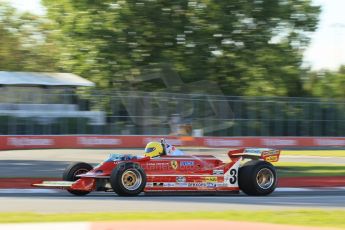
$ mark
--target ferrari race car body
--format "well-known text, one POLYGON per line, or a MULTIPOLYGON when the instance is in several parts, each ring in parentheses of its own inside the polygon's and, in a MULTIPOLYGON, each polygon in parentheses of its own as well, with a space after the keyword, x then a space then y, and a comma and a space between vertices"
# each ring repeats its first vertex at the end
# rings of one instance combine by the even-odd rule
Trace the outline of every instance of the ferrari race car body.
POLYGON ((35 184, 34 186, 54 187, 67 189, 71 193, 75 195, 85 195, 92 191, 113 191, 119 195, 126 196, 130 196, 137 195, 142 192, 239 192, 240 190, 249 195, 267 195, 273 192, 276 186, 277 180, 275 169, 271 163, 279 160, 280 150, 257 148, 242 148, 244 149, 230 150, 228 154, 230 162, 224 162, 211 155, 164 156, 153 158, 119 154, 112 154, 103 162, 95 167, 85 163, 76 163, 69 166, 65 171, 63 175, 63 181, 44 181, 40 184, 35 184))

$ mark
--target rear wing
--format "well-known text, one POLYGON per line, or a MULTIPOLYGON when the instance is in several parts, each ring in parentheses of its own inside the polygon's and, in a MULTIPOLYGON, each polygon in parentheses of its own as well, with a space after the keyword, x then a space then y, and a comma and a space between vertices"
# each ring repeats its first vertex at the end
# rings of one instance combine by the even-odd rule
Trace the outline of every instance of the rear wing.
POLYGON ((270 162, 277 162, 279 159, 280 154, 280 150, 264 148, 244 148, 240 149, 230 150, 228 153, 229 158, 240 157, 252 159, 259 160, 259 159, 270 162))

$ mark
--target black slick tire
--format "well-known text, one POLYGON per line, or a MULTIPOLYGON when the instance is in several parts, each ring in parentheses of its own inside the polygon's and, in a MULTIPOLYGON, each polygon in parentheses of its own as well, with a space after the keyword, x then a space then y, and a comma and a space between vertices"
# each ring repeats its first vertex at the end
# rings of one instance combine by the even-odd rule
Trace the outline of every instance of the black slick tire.
POLYGON ((130 162, 125 162, 117 165, 113 170, 110 177, 110 182, 111 186, 115 193, 121 196, 136 196, 140 194, 144 189, 146 185, 146 175, 143 169, 138 164, 130 162), (133 185, 130 184, 133 183, 133 185))
MULTIPOLYGON (((78 163, 73 163, 66 168, 63 174, 62 179, 65 181, 75 181, 79 179, 80 178, 76 176, 79 174, 85 173, 93 169, 93 167, 89 164, 82 162, 76 162, 78 163)), ((91 192, 88 191, 86 191, 74 190, 68 189, 67 191, 74 195, 79 196, 83 196, 91 192)))
POLYGON ((275 168, 271 163, 264 161, 254 160, 247 162, 242 166, 240 167, 239 172, 239 187, 245 194, 253 196, 263 196, 271 194, 275 190, 277 183, 277 176, 275 168))

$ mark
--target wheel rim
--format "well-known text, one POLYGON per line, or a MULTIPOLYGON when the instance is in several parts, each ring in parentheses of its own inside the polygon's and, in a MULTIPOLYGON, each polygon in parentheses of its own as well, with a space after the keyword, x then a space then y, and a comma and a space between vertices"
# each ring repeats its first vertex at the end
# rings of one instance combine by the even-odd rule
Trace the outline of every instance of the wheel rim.
POLYGON ((127 190, 131 190, 131 191, 135 190, 139 188, 142 182, 142 177, 140 173, 137 169, 127 169, 122 175, 122 176, 121 180, 123 185, 127 190))
POLYGON ((83 169, 79 169, 74 172, 73 177, 76 181, 78 178, 77 176, 81 174, 87 173, 89 170, 82 168, 83 169))
POLYGON ((273 185, 274 181, 274 176, 273 171, 267 168, 263 168, 258 172, 256 177, 256 181, 259 187, 263 189, 268 189, 273 185))

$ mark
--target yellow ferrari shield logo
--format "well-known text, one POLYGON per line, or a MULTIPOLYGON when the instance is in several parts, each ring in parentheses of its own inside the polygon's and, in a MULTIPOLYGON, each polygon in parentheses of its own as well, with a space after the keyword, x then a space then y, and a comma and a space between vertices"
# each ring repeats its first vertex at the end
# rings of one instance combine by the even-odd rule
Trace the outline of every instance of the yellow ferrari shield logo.
POLYGON ((177 161, 173 160, 175 161, 171 161, 171 166, 175 171, 178 167, 178 165, 177 161))

